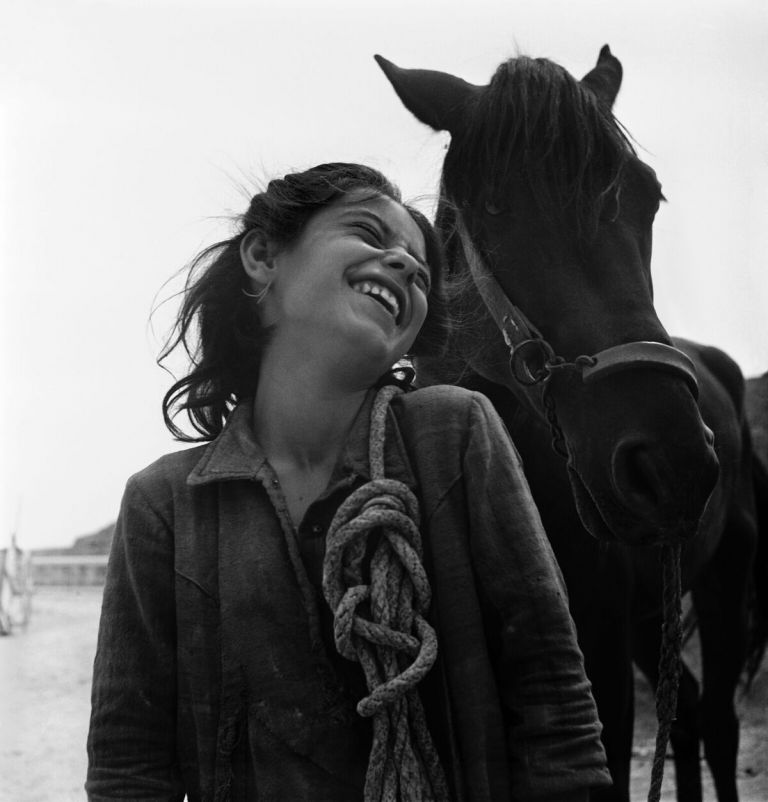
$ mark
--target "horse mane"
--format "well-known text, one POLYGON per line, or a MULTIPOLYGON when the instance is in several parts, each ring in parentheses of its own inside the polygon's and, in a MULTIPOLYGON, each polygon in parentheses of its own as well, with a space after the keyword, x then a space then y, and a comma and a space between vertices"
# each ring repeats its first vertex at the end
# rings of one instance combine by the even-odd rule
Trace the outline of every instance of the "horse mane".
MULTIPOLYGON (((448 267, 444 289, 450 305, 454 362, 440 380, 463 381, 471 374, 470 364, 484 362, 487 343, 473 334, 482 328, 489 314, 467 269, 455 219, 468 207, 482 207, 484 202, 499 207, 502 213, 509 211, 509 188, 526 181, 537 208, 524 213, 542 216, 553 224, 569 228, 579 243, 587 243, 596 233, 600 219, 608 213, 617 214, 623 169, 636 156, 628 135, 597 96, 558 65, 546 59, 519 56, 501 64, 472 107, 467 108, 461 130, 452 130, 452 140, 445 159, 435 225, 440 233, 448 267)), ((464 222, 472 229, 471 215, 464 222)), ((447 364, 437 366, 446 372, 447 364)))
POLYGON ((453 200, 465 197, 474 202, 481 198, 503 209, 506 188, 522 179, 528 183, 539 212, 552 221, 571 224, 581 239, 595 232, 607 200, 616 203, 622 169, 636 155, 628 137, 607 106, 600 102, 594 93, 575 79, 563 68, 547 59, 521 56, 502 63, 473 107, 468 110, 466 128, 455 138, 445 160, 444 182, 453 200), (468 185, 460 186, 461 176, 468 185))
POLYGON ((489 330, 495 331, 495 325, 465 262, 464 251, 456 225, 459 208, 448 196, 443 184, 435 218, 435 226, 441 237, 446 269, 443 279, 443 291, 450 314, 449 340, 451 345, 437 358, 418 358, 417 372, 431 376, 430 383, 447 383, 469 386, 477 376, 472 364, 486 364, 488 352, 492 351, 496 338, 486 335, 489 330))

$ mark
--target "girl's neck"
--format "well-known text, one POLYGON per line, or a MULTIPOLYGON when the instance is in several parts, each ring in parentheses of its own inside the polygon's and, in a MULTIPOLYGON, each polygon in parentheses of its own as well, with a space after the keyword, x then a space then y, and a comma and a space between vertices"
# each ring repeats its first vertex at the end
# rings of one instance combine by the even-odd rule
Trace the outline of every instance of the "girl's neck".
POLYGON ((332 374, 311 363, 299 364, 266 359, 260 372, 255 400, 253 425, 257 438, 274 468, 309 471, 334 464, 366 395, 368 386, 350 387, 340 382, 332 374), (287 364, 293 365, 290 369, 282 368, 287 364))
POLYGON ((290 517, 295 527, 299 527, 308 507, 326 488, 352 425, 366 395, 367 389, 343 391, 339 386, 319 377, 315 370, 302 370, 296 365, 290 370, 271 370, 269 363, 262 366, 254 404, 253 426, 257 437, 271 466, 277 475, 290 517))

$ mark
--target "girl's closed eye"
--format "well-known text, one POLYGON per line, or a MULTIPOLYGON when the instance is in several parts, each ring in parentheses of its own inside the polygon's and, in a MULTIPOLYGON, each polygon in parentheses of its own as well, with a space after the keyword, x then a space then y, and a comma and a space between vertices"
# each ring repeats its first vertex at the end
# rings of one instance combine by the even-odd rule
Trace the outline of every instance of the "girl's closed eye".
POLYGON ((353 229, 359 232, 362 238, 368 242, 377 245, 383 245, 383 234, 372 224, 358 221, 358 222, 353 223, 353 229))

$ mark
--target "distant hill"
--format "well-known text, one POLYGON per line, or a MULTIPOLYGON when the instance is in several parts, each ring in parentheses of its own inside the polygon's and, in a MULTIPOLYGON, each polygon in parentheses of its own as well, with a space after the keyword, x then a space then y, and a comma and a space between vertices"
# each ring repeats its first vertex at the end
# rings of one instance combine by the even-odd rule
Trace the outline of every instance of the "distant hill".
POLYGON ((109 554, 114 532, 115 525, 114 522, 92 534, 83 536, 76 539, 69 552, 76 554, 109 554))
POLYGON ((91 534, 82 536, 76 539, 71 547, 67 548, 60 548, 38 549, 34 550, 35 554, 50 556, 59 555, 78 555, 109 554, 113 537, 115 524, 112 523, 91 534))

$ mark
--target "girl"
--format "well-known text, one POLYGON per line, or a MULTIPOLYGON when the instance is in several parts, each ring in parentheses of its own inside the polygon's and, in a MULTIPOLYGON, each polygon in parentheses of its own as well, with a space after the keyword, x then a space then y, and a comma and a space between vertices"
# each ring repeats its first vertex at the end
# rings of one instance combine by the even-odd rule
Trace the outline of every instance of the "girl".
POLYGON ((105 590, 93 684, 87 789, 90 799, 219 800, 469 800, 586 799, 590 787, 608 783, 595 709, 570 618, 564 587, 524 478, 517 454, 490 403, 481 395, 447 385, 413 391, 398 364, 404 357, 439 353, 446 340, 443 266, 435 231, 380 173, 358 164, 326 164, 273 182, 251 202, 235 237, 210 249, 194 262, 174 336, 163 355, 182 345, 193 355, 191 370, 164 398, 165 421, 178 438, 190 440, 173 423, 174 413, 185 410, 204 445, 163 457, 129 480, 116 527, 105 590))

